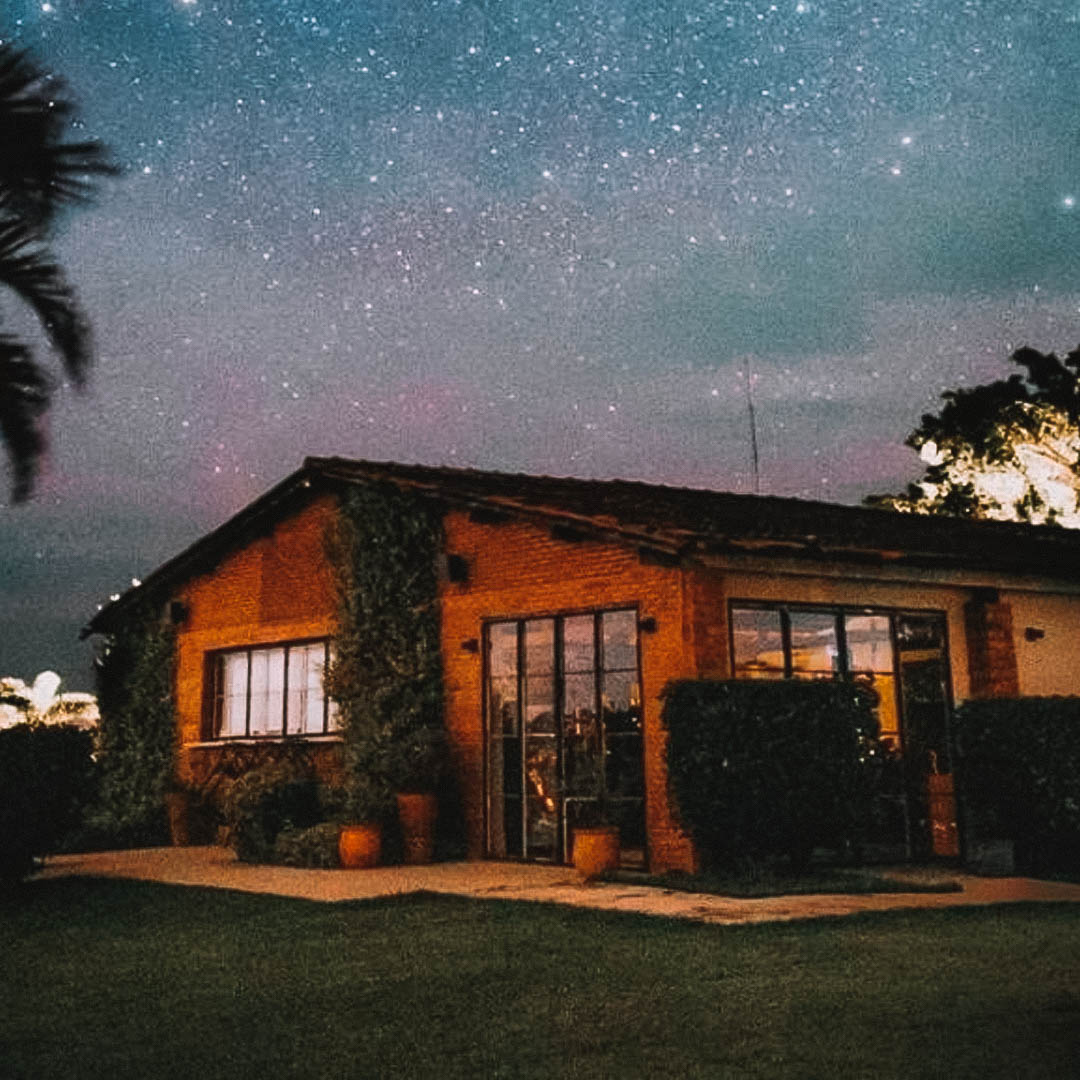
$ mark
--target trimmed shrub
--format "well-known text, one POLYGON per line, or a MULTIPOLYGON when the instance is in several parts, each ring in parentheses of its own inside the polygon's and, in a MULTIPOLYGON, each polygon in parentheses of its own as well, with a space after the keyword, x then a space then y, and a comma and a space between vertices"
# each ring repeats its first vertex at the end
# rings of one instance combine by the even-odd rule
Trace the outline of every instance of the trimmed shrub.
POLYGON ((1003 838, 1013 840, 1018 867, 1031 872, 1075 871, 1080 868, 1080 698, 1074 697, 1029 698, 968 701, 956 711, 957 774, 970 839, 1003 838))
POLYGON ((870 693, 853 683, 832 681, 686 681, 671 683, 664 691, 663 721, 669 734, 666 756, 671 800, 679 823, 689 833, 706 864, 719 868, 783 855, 797 868, 805 866, 816 846, 842 850, 856 846, 869 809, 877 731, 870 693))
POLYGON ((145 605, 126 616, 124 626, 111 635, 97 665, 97 690, 100 714, 99 737, 101 788, 97 804, 88 816, 89 832, 111 841, 112 846, 139 846, 168 843, 168 831, 164 797, 173 779, 176 736, 176 724, 172 690, 175 649, 174 632, 162 623, 159 611, 152 605, 145 605))
POLYGON ((35 858, 58 850, 69 833, 78 825, 84 808, 94 794, 97 776, 93 756, 93 735, 72 725, 47 725, 22 723, 0 731, 0 887, 13 885, 34 870, 35 858))
POLYGON ((270 862, 274 860, 275 845, 280 834, 287 830, 304 830, 319 823, 323 816, 319 798, 319 785, 312 776, 298 772, 293 762, 272 762, 250 771, 237 779, 226 796, 224 810, 231 843, 239 859, 249 862, 270 862))
POLYGON ((286 829, 279 833, 274 844, 273 861, 283 865, 310 868, 335 868, 339 865, 338 844, 339 825, 335 822, 324 822, 305 829, 286 829))

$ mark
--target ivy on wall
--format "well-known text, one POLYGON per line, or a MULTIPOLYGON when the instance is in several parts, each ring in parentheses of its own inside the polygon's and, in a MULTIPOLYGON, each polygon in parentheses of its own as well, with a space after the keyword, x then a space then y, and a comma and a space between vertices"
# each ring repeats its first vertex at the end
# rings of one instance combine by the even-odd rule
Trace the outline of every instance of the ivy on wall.
POLYGON ((166 836, 164 797, 173 779, 177 733, 173 693, 175 662, 175 634, 154 605, 145 603, 110 635, 97 665, 97 690, 100 714, 99 745, 101 780, 99 802, 90 819, 93 827, 121 842, 136 844, 162 841, 166 836))
POLYGON ((327 689, 338 703, 343 731, 344 765, 354 814, 360 818, 385 816, 394 792, 436 790, 446 749, 445 745, 436 560, 442 541, 442 513, 434 502, 385 482, 353 487, 342 497, 339 517, 328 538, 328 552, 335 571, 338 602, 338 625, 327 689))

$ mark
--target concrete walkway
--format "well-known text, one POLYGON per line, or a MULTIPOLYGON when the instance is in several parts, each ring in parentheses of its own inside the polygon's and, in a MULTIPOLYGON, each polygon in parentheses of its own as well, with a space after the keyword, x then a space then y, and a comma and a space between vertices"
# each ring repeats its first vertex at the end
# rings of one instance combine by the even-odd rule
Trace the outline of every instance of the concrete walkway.
POLYGON ((237 861, 230 850, 219 847, 185 847, 53 856, 34 880, 46 880, 75 875, 131 878, 171 884, 221 888, 329 902, 364 899, 424 890, 472 897, 539 901, 691 919, 721 925, 810 918, 903 908, 933 908, 1027 901, 1080 901, 1080 885, 1040 881, 1026 878, 984 878, 958 873, 904 869, 893 872, 895 877, 926 880, 928 874, 962 884, 962 892, 792 896, 758 899, 739 899, 626 884, 583 884, 569 867, 491 861, 443 863, 420 867, 393 866, 366 870, 317 870, 251 865, 237 861))

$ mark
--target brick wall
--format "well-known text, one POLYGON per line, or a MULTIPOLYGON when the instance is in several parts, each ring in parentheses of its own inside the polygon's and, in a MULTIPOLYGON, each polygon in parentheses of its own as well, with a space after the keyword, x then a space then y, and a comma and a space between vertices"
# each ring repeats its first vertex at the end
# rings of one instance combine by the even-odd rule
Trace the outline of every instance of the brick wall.
POLYGON ((178 629, 176 700, 180 733, 179 773, 188 781, 206 770, 206 763, 194 759, 211 755, 211 750, 191 747, 202 739, 205 655, 210 650, 283 642, 304 638, 329 636, 333 631, 335 605, 332 580, 323 549, 325 531, 335 512, 335 500, 324 497, 276 524, 272 531, 226 556, 215 569, 188 582, 177 596, 187 607, 187 618, 178 629))
MULTIPOLYGON (((480 858, 484 850, 484 756, 482 706, 482 654, 462 648, 464 642, 482 641, 482 620, 625 606, 637 606, 641 617, 655 620, 655 631, 641 633, 646 813, 651 868, 695 868, 693 846, 673 823, 668 807, 660 692, 670 679, 722 672, 727 655, 719 577, 688 577, 680 570, 643 562, 634 550, 617 544, 556 539, 543 526, 519 523, 481 524, 462 512, 451 512, 446 518, 447 551, 467 560, 468 582, 440 585, 447 724, 465 810, 469 855, 480 858)), ((329 497, 278 523, 271 532, 227 556, 215 569, 190 581, 178 595, 189 612, 178 634, 177 703, 181 738, 180 773, 189 780, 206 772, 215 749, 196 745, 202 740, 205 655, 208 651, 330 635, 333 631, 335 602, 324 550, 324 534, 335 510, 329 497)), ((324 755, 328 775, 335 768, 333 756, 324 755)))
POLYGON ((1012 609, 1007 602, 975 597, 964 606, 969 672, 969 690, 971 698, 1014 697, 1019 695, 1019 677, 1013 633, 1012 609))
POLYGON ((672 822, 667 799, 659 694, 668 680, 696 673, 691 642, 692 626, 686 619, 682 571, 644 563, 631 548, 588 540, 573 542, 554 539, 546 527, 526 523, 481 524, 462 512, 451 512, 446 520, 447 551, 467 559, 469 578, 465 584, 446 583, 441 587, 443 656, 446 685, 446 715, 464 797, 469 854, 478 858, 484 851, 484 759, 482 709, 482 654, 463 648, 463 643, 482 641, 482 620, 636 605, 642 618, 654 618, 656 630, 640 634, 644 736, 646 815, 651 868, 693 868, 694 856, 690 843, 672 822))

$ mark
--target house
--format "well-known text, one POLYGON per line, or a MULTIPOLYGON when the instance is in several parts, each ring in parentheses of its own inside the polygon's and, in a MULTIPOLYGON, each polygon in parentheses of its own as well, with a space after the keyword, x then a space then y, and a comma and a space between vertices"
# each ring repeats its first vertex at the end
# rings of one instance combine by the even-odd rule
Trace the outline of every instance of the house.
POLYGON ((730 494, 621 481, 580 480, 310 457, 303 467, 94 616, 86 633, 110 633, 147 597, 175 622, 180 776, 197 778, 224 745, 309 740, 331 772, 341 743, 321 681, 335 633, 335 597, 324 539, 342 494, 354 486, 385 482, 433 501, 442 512, 445 550, 440 555, 439 593, 445 714, 463 806, 469 856, 566 861, 570 829, 592 795, 578 780, 599 765, 622 827, 624 856, 657 870, 694 867, 696 853, 673 819, 666 788, 661 692, 670 680, 689 677, 774 679, 849 676, 874 687, 882 735, 903 759, 903 778, 882 820, 893 841, 912 856, 950 850, 937 834, 952 827, 932 795, 951 771, 950 706, 970 697, 1080 693, 1075 651, 1080 622, 1080 532, 914 516, 792 499, 730 494))

